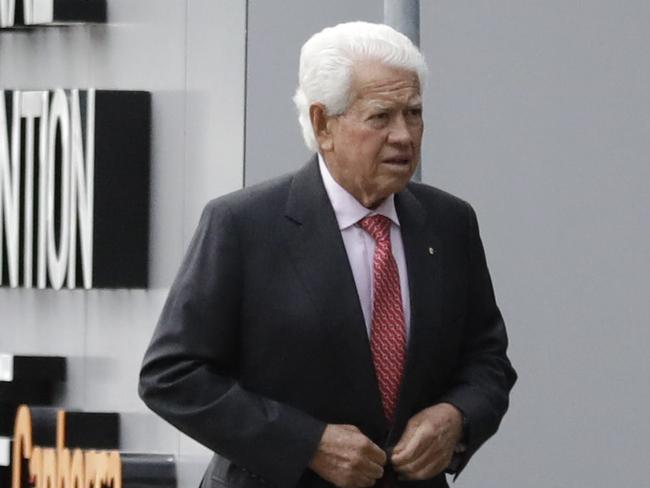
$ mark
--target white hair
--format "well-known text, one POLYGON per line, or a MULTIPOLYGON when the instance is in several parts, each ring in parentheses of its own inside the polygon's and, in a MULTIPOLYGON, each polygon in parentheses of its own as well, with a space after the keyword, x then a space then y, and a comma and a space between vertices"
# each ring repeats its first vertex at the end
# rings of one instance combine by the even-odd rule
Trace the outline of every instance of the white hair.
POLYGON ((350 102, 350 89, 353 66, 358 62, 367 60, 376 61, 391 67, 416 72, 422 90, 426 81, 427 67, 423 56, 415 45, 403 34, 386 25, 358 21, 345 23, 323 29, 306 41, 301 50, 299 69, 299 83, 293 99, 298 111, 298 117, 306 145, 310 150, 319 151, 310 118, 310 106, 315 103, 323 103, 329 116, 344 113, 350 102))

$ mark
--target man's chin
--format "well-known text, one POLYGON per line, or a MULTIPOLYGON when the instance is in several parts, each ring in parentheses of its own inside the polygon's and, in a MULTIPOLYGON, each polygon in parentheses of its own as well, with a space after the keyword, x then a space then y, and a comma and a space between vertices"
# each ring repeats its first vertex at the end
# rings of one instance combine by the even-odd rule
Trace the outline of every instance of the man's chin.
POLYGON ((391 185, 384 186, 381 190, 365 193, 362 197, 356 199, 365 207, 371 209, 375 209, 387 198, 394 194, 401 192, 406 186, 406 185, 410 180, 410 176, 398 184, 393 182, 391 185))

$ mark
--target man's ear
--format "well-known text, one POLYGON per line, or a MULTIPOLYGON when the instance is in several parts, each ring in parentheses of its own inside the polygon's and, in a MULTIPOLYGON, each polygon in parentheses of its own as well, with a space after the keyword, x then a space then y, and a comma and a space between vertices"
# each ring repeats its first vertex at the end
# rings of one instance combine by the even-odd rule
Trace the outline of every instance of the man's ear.
POLYGON ((333 143, 330 125, 325 106, 319 103, 316 103, 311 105, 309 110, 310 118, 315 137, 318 143, 320 150, 324 152, 330 151, 333 147, 333 143))

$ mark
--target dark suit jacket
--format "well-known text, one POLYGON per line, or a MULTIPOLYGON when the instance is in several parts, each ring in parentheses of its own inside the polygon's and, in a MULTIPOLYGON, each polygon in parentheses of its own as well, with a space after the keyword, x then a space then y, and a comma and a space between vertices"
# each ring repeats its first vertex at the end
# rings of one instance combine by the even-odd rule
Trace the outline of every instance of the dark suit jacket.
MULTIPOLYGON (((316 158, 295 174, 217 198, 207 205, 161 315, 141 371, 140 394, 150 408, 216 453, 202 484, 207 487, 247 487, 274 485, 284 488, 331 486, 307 468, 327 423, 353 424, 379 445, 387 448, 396 444, 409 418, 424 408, 443 401, 453 403, 465 414, 469 427, 462 466, 498 426, 508 406, 508 393, 517 377, 506 356, 507 336, 494 296, 474 213, 468 203, 437 189, 413 182, 396 197, 407 263, 412 315, 406 365, 395 421, 391 428, 384 418, 362 311, 336 219, 322 182, 316 158)), ((403 486, 447 487, 443 474, 432 480, 403 486)))

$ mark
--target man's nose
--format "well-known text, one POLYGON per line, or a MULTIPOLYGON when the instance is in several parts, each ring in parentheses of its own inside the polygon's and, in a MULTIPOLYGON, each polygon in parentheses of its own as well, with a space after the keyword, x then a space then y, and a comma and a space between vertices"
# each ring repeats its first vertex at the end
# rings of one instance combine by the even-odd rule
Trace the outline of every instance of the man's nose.
POLYGON ((388 142, 394 144, 410 144, 413 138, 411 132, 410 128, 404 116, 400 114, 394 118, 390 128, 388 142))

